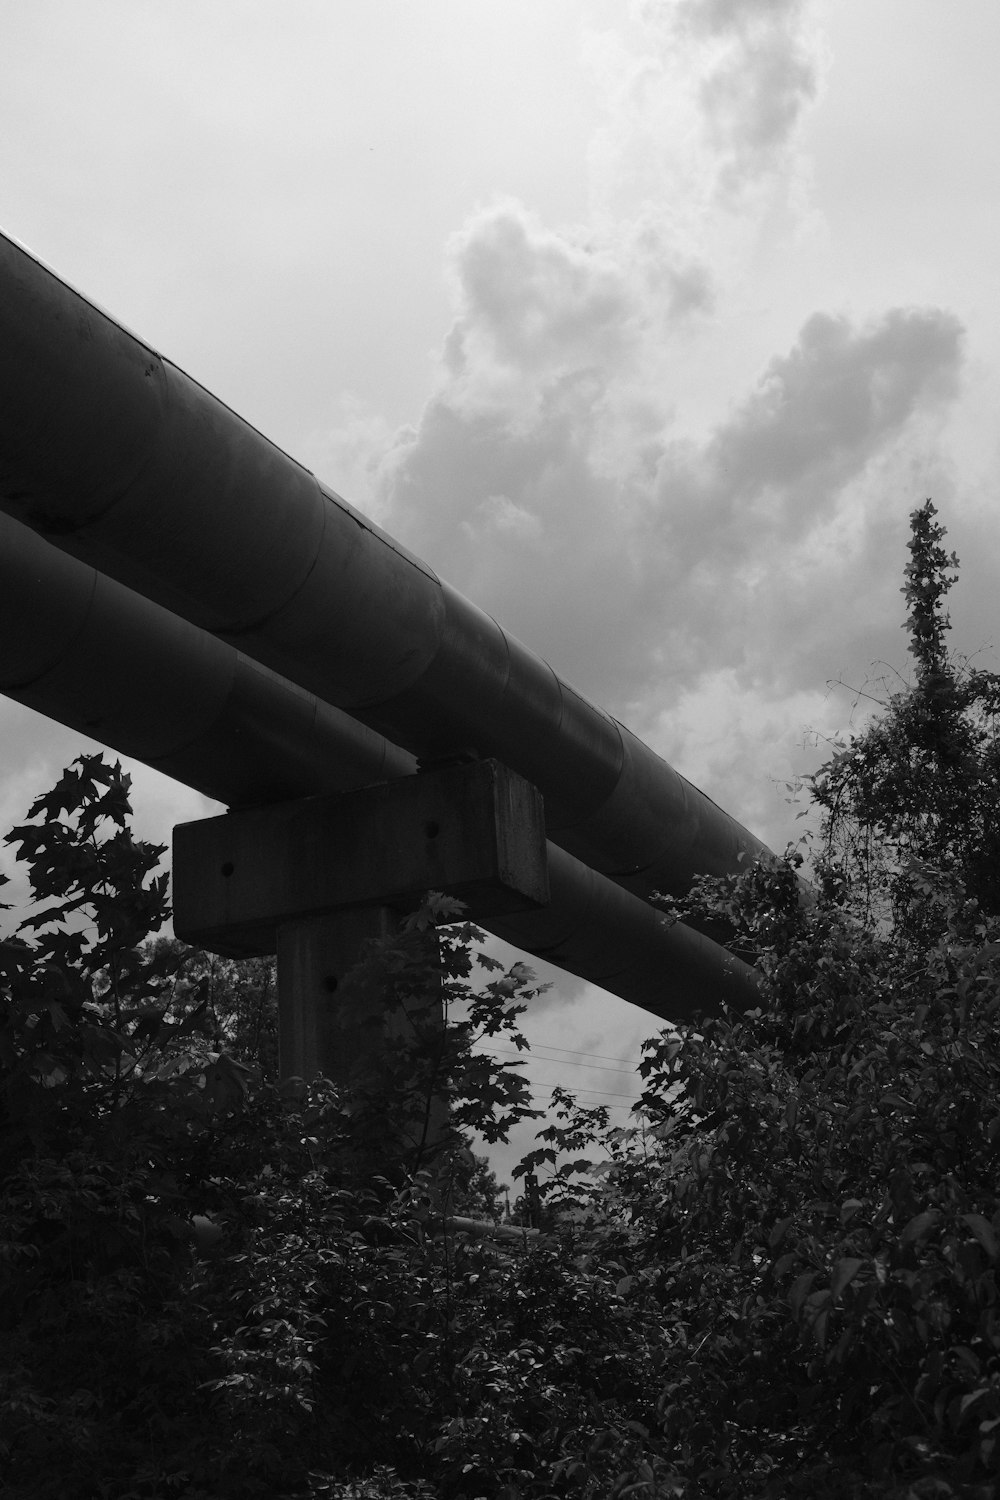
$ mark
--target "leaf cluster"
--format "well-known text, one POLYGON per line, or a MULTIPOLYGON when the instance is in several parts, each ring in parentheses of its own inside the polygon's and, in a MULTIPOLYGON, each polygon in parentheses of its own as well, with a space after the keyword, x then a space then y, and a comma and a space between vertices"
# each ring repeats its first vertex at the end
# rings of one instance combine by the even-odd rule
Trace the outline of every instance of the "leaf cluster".
POLYGON ((905 948, 935 940, 934 909, 914 900, 913 875, 925 869, 959 879, 988 913, 1000 912, 1000 676, 948 658, 945 637, 951 625, 943 603, 956 578, 957 558, 941 545, 945 534, 930 500, 911 515, 910 557, 902 590, 907 604, 908 649, 916 664, 913 683, 890 696, 875 719, 812 778, 811 797, 824 814, 822 878, 838 884, 864 921, 880 920, 896 932, 905 948))
POLYGON ((644 1045, 640 1110, 624 1130, 562 1090, 522 1167, 524 1228, 490 1228, 456 1214, 496 1210, 497 1186, 466 1146, 469 1128, 495 1139, 531 1110, 522 1074, 482 1056, 475 1043, 497 1037, 523 1051, 518 1017, 539 992, 527 970, 497 966, 455 908, 435 896, 395 940, 371 948, 349 982, 341 1023, 381 1038, 369 1061, 333 1080, 274 1080, 272 975, 234 969, 150 935, 166 911, 153 851, 130 840, 122 775, 85 756, 14 834, 40 906, 2 948, 0 1240, 0 1471, 13 1500, 65 1497, 411 1496, 426 1500, 660 1500, 993 1496, 1000 1429, 1000 904, 995 900, 996 683, 946 658, 944 601, 955 567, 929 505, 915 513, 905 591, 916 678, 813 781, 826 824, 808 889, 799 854, 700 885, 689 903, 698 920, 725 929, 761 974, 760 1008, 663 1031, 644 1045))

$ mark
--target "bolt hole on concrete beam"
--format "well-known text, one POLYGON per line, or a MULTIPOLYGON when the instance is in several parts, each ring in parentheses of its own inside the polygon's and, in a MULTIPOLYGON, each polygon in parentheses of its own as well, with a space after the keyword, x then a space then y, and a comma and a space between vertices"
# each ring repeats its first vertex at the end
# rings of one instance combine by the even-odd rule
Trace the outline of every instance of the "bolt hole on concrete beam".
POLYGON ((232 861, 226 861, 221 867, 221 875, 226 878, 230 877, 234 874, 235 866, 232 861))
POLYGON ((440 830, 440 826, 438 822, 434 821, 428 821, 424 826, 425 835, 428 840, 432 840, 438 837, 440 830))
POLYGON ((337 976, 332 974, 324 977, 323 984, 323 989, 329 993, 333 993, 337 990, 339 983, 337 976))

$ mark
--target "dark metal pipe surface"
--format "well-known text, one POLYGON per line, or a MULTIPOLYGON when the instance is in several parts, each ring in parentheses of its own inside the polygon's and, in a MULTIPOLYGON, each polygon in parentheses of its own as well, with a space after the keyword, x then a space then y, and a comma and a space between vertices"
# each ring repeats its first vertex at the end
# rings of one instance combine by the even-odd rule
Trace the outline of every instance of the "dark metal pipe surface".
MULTIPOLYGON (((58 550, 23 525, 0 513, 0 692, 230 805, 253 805, 328 791, 341 792, 416 772, 414 758, 367 727, 247 658, 222 641, 58 550)), ((669 928, 656 911, 548 842, 551 907, 483 921, 497 935, 670 1021, 724 1001, 737 1008, 756 1002, 754 973, 714 943, 680 924, 669 928)))
POLYGON ((231 806, 253 805, 326 791, 343 791, 416 772, 415 758, 373 731, 202 630, 57 549, 10 517, 0 514, 0 692, 231 806))
POLYGON ((549 666, 209 393, 73 290, 17 245, 0 237, 0 508, 76 556, 242 651, 328 704, 338 705, 425 761, 467 753, 496 756, 538 786, 546 800, 548 836, 566 850, 644 898, 657 888, 682 895, 697 873, 721 873, 768 852, 752 835, 622 726, 563 682, 549 666))

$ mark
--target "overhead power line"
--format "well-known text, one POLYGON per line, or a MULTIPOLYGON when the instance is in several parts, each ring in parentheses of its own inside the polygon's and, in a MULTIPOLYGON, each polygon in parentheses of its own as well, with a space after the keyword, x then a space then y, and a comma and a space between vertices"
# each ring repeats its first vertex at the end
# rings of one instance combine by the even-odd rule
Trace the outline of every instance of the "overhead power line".
MULTIPOLYGON (((519 1051, 515 1049, 495 1045, 484 1047, 491 1054, 501 1053, 523 1060, 533 1056, 538 1060, 560 1066, 582 1068, 594 1071, 612 1072, 622 1076, 635 1073, 638 1065, 624 1068, 609 1068, 599 1064, 571 1062, 568 1058, 557 1058, 538 1056, 534 1047, 519 1051)), ((600 1056, 580 1052, 577 1056, 600 1056)))
POLYGON ((530 1050, 539 1049, 567 1053, 574 1056, 598 1058, 604 1061, 622 1063, 629 1067, 634 1067, 638 1065, 630 1058, 616 1058, 603 1054, 597 1054, 571 1049, 557 1047, 553 1044, 539 1043, 532 1043, 530 1050))

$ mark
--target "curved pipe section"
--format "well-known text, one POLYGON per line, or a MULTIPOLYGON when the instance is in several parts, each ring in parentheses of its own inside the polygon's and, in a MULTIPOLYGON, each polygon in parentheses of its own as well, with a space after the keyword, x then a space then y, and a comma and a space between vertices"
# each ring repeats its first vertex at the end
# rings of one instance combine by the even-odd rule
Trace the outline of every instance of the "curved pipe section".
POLYGON ((70 552, 232 645, 328 703, 338 705, 427 762, 465 753, 496 756, 538 786, 546 800, 549 836, 561 846, 641 896, 659 889, 682 895, 694 874, 735 869, 740 858, 767 854, 763 845, 620 725, 562 681, 551 668, 203 388, 55 277, 28 253, 0 238, 0 507, 70 552))
POLYGON ((32 708, 145 763, 228 805, 251 805, 323 791, 344 791, 415 772, 415 759, 371 730, 203 631, 53 547, 12 519, 0 514, 0 691, 32 708))
MULTIPOLYGON (((413 756, 208 634, 54 548, 19 523, 0 514, 0 692, 230 805, 251 805, 327 791, 343 791, 416 772, 413 756)), ((719 946, 679 925, 669 928, 654 910, 548 843, 552 907, 486 922, 499 936, 669 1020, 726 1002, 742 1008, 756 1001, 754 973, 719 946)))
POLYGON ((677 1022, 699 1011, 717 1014, 722 1005, 741 1011, 761 1003, 756 971, 708 937, 680 922, 668 926, 662 914, 548 841, 550 905, 538 911, 488 919, 490 930, 507 941, 629 1000, 666 1021, 677 1022))

